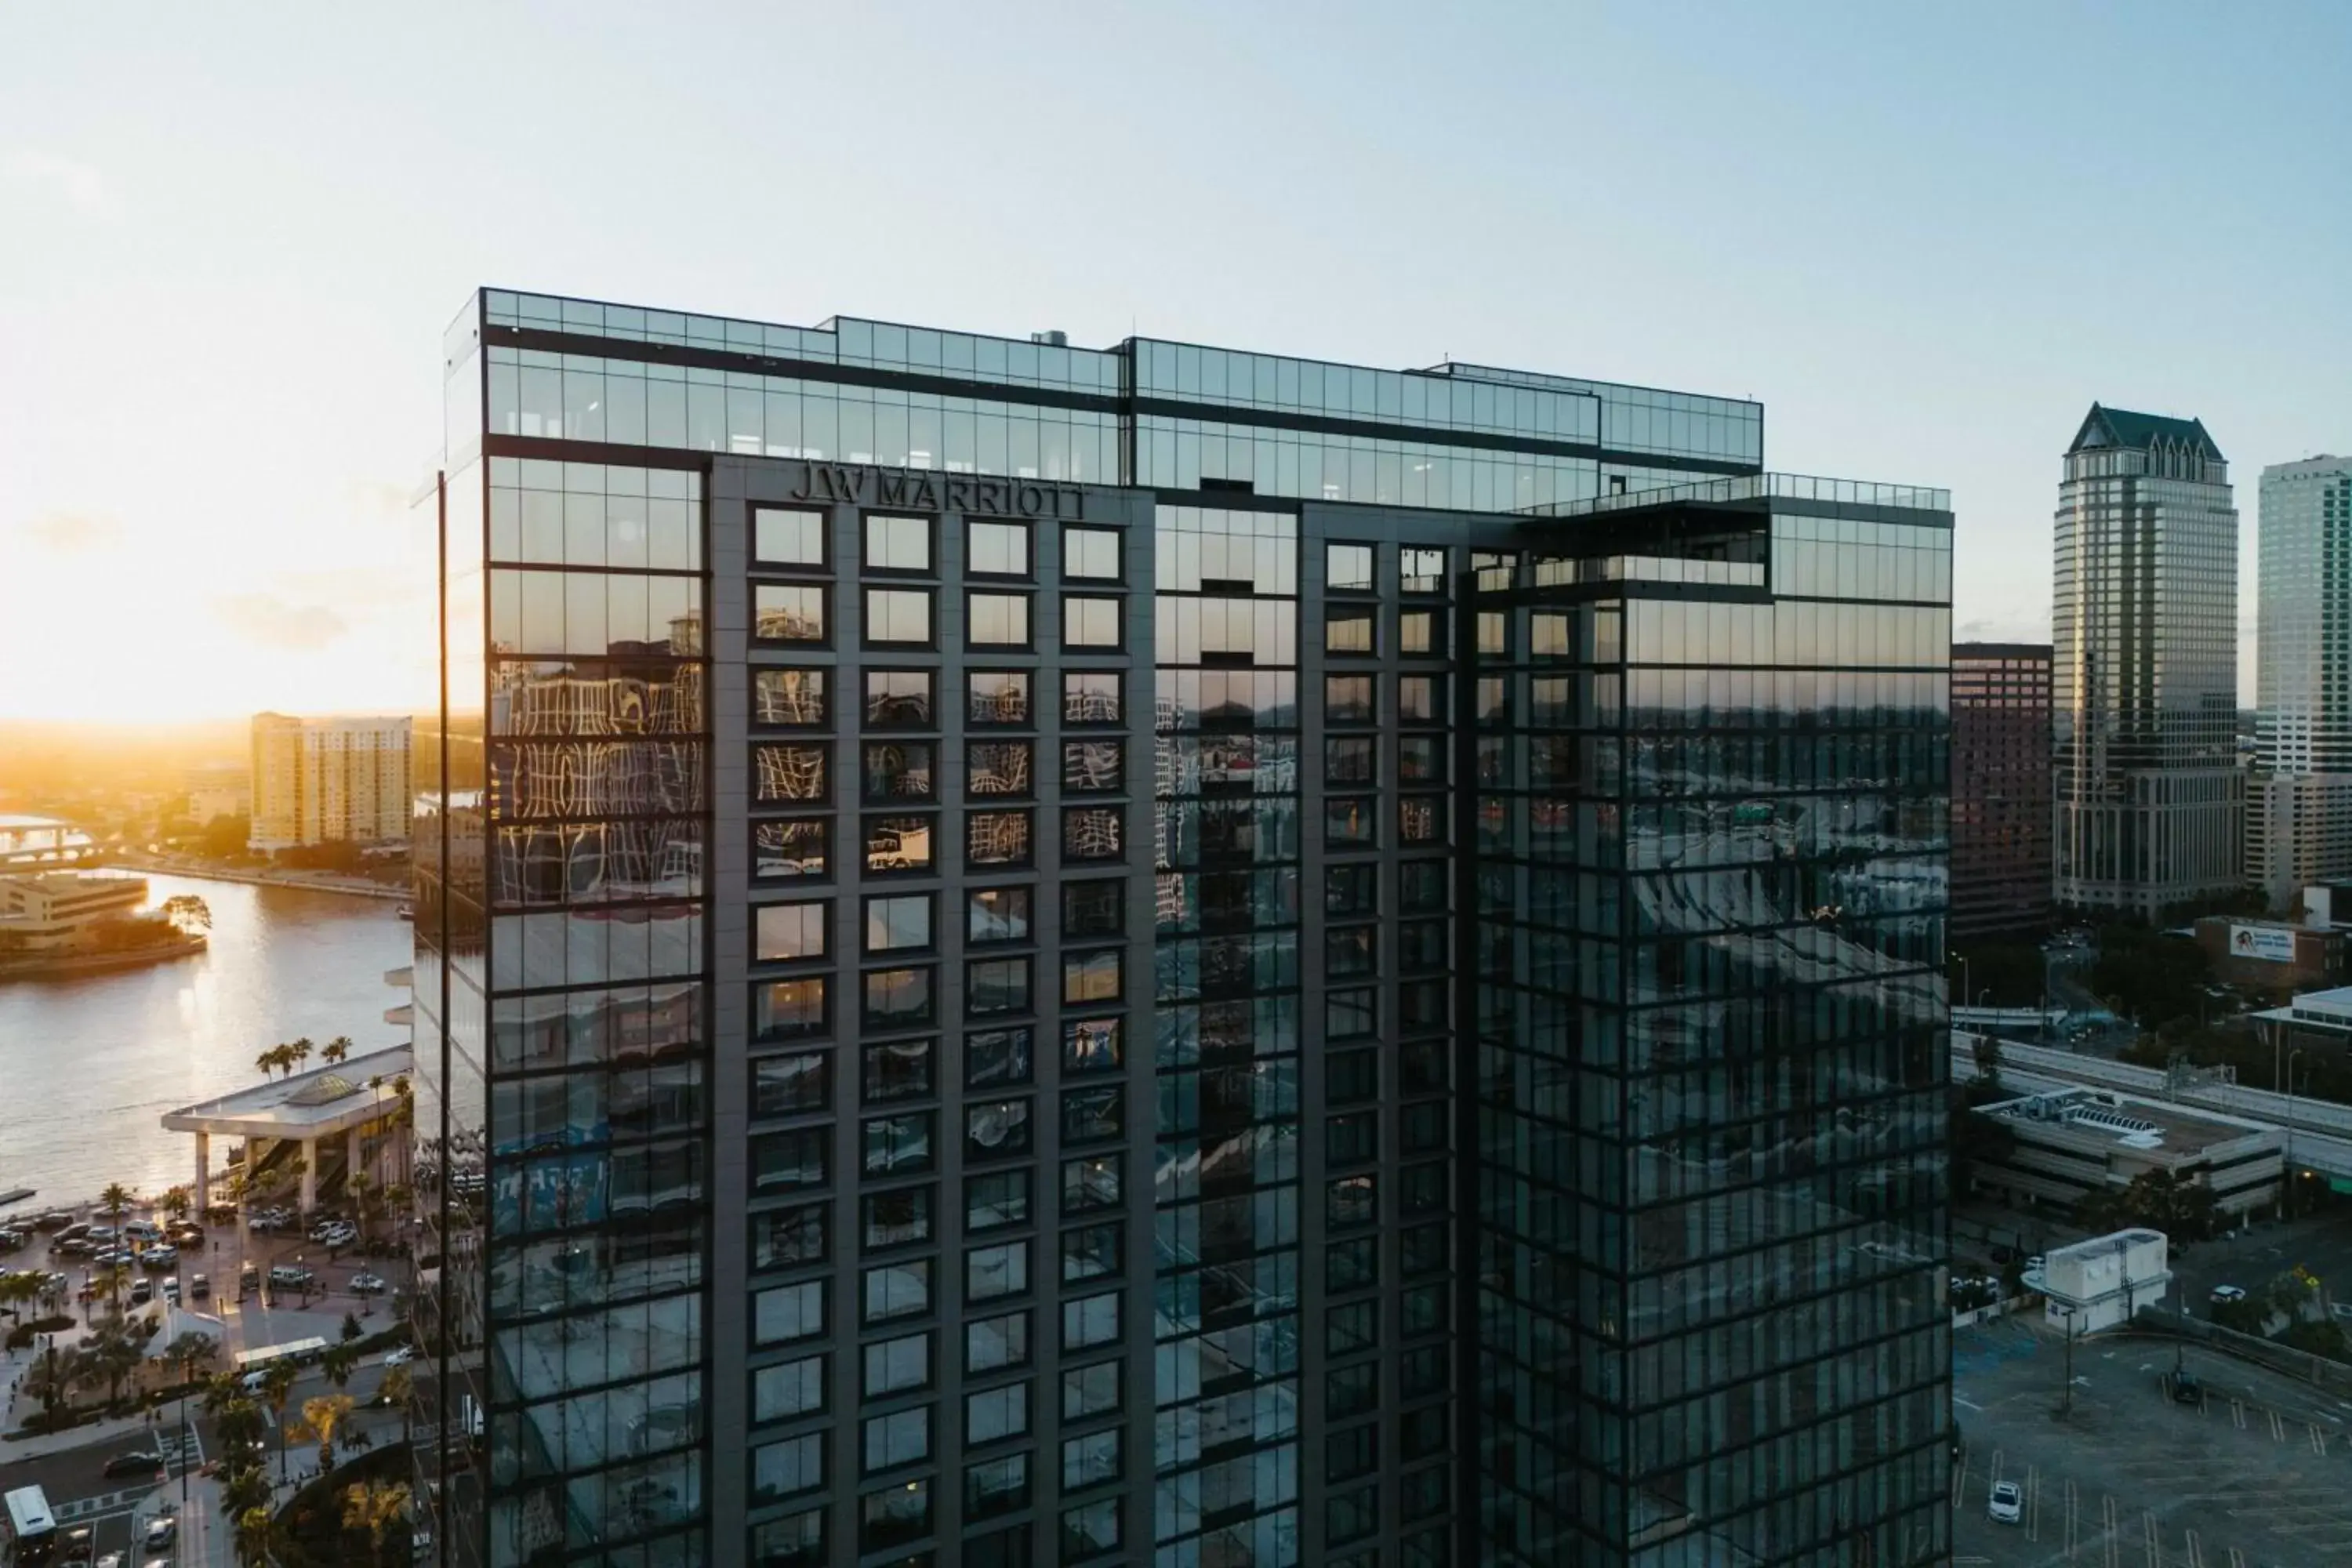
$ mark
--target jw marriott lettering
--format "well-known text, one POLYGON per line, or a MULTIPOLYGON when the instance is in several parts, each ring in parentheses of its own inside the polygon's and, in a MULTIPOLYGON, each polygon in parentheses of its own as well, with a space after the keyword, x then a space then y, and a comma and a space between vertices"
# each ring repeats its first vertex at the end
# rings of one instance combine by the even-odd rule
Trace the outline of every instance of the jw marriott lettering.
POLYGON ((1030 518, 1080 519, 1083 515, 1084 490, 1076 487, 1032 480, 846 465, 810 464, 803 467, 797 488, 789 493, 792 500, 907 508, 910 510, 1030 518))

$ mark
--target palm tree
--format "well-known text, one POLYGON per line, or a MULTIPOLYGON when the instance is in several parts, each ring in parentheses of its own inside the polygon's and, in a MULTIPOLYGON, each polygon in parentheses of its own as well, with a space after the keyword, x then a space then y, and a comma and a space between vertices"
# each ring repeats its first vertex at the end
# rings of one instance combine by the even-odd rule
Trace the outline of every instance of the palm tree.
POLYGON ((349 1036, 341 1036, 331 1039, 321 1050, 320 1055, 323 1063, 341 1063, 348 1058, 353 1043, 349 1036))
POLYGON ((119 1316, 99 1326, 83 1342, 80 1352, 87 1375, 105 1378, 110 1404, 118 1398, 123 1379, 140 1365, 144 1358, 144 1341, 119 1316))
POLYGON ((266 1370, 262 1390, 263 1396, 281 1431, 280 1459, 280 1480, 286 1479, 286 1453, 283 1435, 284 1415, 291 1394, 298 1370, 291 1361, 279 1360, 274 1363, 266 1370))
POLYGON ((372 1185, 364 1173, 354 1171, 346 1175, 345 1185, 346 1191, 352 1202, 357 1217, 359 1229, 362 1242, 367 1238, 369 1228, 369 1207, 368 1201, 372 1185))
POLYGON ((240 1561, 250 1568, 261 1568, 271 1562, 277 1533, 273 1517, 267 1506, 247 1509, 236 1516, 234 1544, 240 1561))
POLYGON ((223 1477, 220 1503, 224 1516, 232 1521, 239 1520, 249 1510, 267 1507, 269 1496, 269 1486, 265 1473, 259 1466, 248 1463, 232 1466, 223 1477))
POLYGON ((358 1363, 358 1354, 348 1342, 333 1346, 321 1356, 321 1367, 329 1381, 339 1390, 344 1389, 358 1363))
POLYGON ((296 1039, 289 1047, 289 1056, 297 1067, 306 1067, 308 1060, 314 1052, 315 1047, 310 1037, 302 1037, 296 1039))
POLYGON ((121 1312, 121 1293, 131 1272, 128 1264, 115 1263, 100 1271, 103 1283, 103 1288, 113 1314, 119 1318, 121 1312))
POLYGON ((339 1394, 317 1396, 305 1401, 302 1409, 305 1428, 316 1437, 320 1453, 320 1475, 327 1475, 334 1468, 334 1439, 337 1432, 357 1403, 348 1394, 339 1394))
POLYGON ((19 1316, 21 1308, 38 1300, 47 1286, 45 1279, 37 1273, 25 1272, 0 1277, 0 1310, 5 1310, 12 1318, 19 1316))
POLYGON ((381 1565, 384 1539, 406 1513, 411 1496, 406 1485, 373 1483, 348 1487, 345 1493, 343 1525, 348 1531, 365 1531, 370 1539, 372 1563, 381 1565))
MULTIPOLYGON (((224 1452, 231 1456, 233 1464, 261 1475, 259 1459, 243 1458, 249 1455, 257 1456, 268 1434, 268 1423, 256 1402, 240 1394, 230 1399, 215 1412, 215 1436, 224 1452)), ((262 1484, 266 1495, 267 1484, 264 1477, 262 1484)))
POLYGON ((115 1225, 119 1227, 122 1215, 136 1205, 136 1195, 120 1182, 109 1185, 100 1195, 100 1204, 101 1210, 109 1215, 115 1225))
POLYGON ((278 1044, 265 1050, 256 1058, 256 1068, 267 1078, 277 1068, 286 1066, 289 1060, 288 1047, 278 1044))
POLYGON ((54 1415, 58 1407, 66 1402, 81 1372, 79 1352, 59 1352, 53 1347, 27 1370, 22 1382, 25 1392, 39 1400, 44 1413, 54 1415))

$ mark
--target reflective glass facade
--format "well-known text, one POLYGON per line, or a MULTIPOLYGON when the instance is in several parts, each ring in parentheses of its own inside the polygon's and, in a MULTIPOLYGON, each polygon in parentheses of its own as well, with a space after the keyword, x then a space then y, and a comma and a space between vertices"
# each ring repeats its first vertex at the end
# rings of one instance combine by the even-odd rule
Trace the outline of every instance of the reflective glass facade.
POLYGON ((2051 651, 2049 645, 1962 643, 1952 647, 1952 751, 1951 934, 1955 942, 2005 933, 2037 937, 2047 930, 2052 913, 2051 651))
MULTIPOLYGON (((1181 1568, 1513 1561, 1479 1479, 1482 1296, 1465 1288, 1493 1238, 1461 977, 1480 773, 1465 746, 1517 654, 1511 610, 1474 606, 1473 569, 1613 584, 1670 568, 1703 586, 1725 563, 1661 556, 1626 504, 1665 485, 1774 496, 1755 404, 1462 365, 1399 373, 1135 340, 1103 352, 845 320, 792 328, 488 290, 451 330, 444 609, 447 711, 420 742, 419 1096, 441 1176, 425 1195, 433 1440, 419 1458, 436 1551, 462 1563, 1129 1563, 1181 1568)), ((1866 540, 1826 500, 1740 566, 1740 590, 1937 599, 1947 532, 1884 495, 1866 540)), ((1855 639, 1908 675, 1916 622, 1881 626, 1872 614, 1800 617, 1807 677, 1855 639)), ((1713 635, 1663 620, 1641 637, 1713 635)))

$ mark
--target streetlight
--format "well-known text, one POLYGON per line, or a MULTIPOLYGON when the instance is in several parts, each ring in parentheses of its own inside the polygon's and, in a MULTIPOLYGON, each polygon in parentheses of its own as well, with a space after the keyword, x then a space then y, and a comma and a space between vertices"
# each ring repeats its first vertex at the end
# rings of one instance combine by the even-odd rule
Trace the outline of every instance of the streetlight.
POLYGON ((2296 1059, 2302 1054, 2304 1047, 2299 1046, 2287 1054, 2285 1089, 2287 1101, 2286 1113, 2284 1119, 2285 1140, 2282 1177, 2283 1188, 2282 1209, 2285 1208, 2285 1195, 2290 1191, 2294 1176, 2292 1152, 2294 1110, 2294 1074, 2296 1059))

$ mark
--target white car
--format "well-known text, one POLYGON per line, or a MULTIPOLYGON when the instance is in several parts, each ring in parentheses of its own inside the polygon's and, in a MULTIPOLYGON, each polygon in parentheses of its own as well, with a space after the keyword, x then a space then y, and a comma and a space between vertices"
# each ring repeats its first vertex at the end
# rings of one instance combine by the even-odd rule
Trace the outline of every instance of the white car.
POLYGON ((1996 1522, 2016 1524, 2021 1521, 2022 1505, 2021 1489, 2014 1481, 2001 1481, 1993 1486, 1989 1498, 1988 1515, 1996 1522))
POLYGON ((177 1536, 177 1519, 167 1515, 152 1519, 145 1527, 142 1539, 142 1550, 151 1552, 167 1552, 172 1546, 177 1536))
POLYGON ((2246 1299, 2246 1290, 2234 1285, 2223 1284, 2213 1288, 2210 1294, 2210 1300, 2217 1305, 2241 1301, 2246 1299))
POLYGON ((371 1294, 381 1293, 387 1289, 387 1282, 381 1277, 372 1272, 362 1271, 352 1276, 349 1282, 349 1289, 355 1294, 371 1294))
POLYGON ((381 1364, 386 1367, 406 1364, 415 1359, 416 1352, 415 1347, 404 1345, 396 1348, 385 1354, 381 1364))

